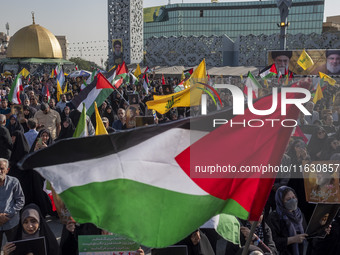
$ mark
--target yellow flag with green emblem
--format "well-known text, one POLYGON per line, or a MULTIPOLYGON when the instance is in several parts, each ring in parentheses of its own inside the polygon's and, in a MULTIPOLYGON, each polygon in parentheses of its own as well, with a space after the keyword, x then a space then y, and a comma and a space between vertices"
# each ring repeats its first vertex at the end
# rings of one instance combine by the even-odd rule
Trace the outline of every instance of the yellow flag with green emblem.
POLYGON ((320 78, 329 83, 330 85, 334 86, 336 82, 336 80, 335 80, 329 76, 321 72, 319 72, 319 74, 320 78))
POLYGON ((141 69, 138 63, 135 71, 134 74, 135 77, 137 77, 137 80, 141 74, 141 69))
POLYGON ((20 72, 21 75, 25 78, 31 73, 25 68, 23 68, 20 72))
POLYGON ((323 98, 322 88, 321 90, 320 84, 318 84, 317 89, 315 95, 313 99, 313 103, 316 104, 319 100, 323 98))
POLYGON ((198 105, 200 104, 201 97, 203 90, 199 89, 205 87, 200 83, 206 83, 207 81, 205 60, 203 60, 190 77, 187 81, 191 86, 179 92, 173 94, 165 95, 160 96, 154 95, 154 100, 146 102, 148 109, 152 109, 162 114, 164 114, 172 108, 177 107, 188 107, 198 105))
POLYGON ((306 70, 314 65, 314 63, 312 59, 307 53, 304 49, 299 58, 297 62, 304 70, 306 70))

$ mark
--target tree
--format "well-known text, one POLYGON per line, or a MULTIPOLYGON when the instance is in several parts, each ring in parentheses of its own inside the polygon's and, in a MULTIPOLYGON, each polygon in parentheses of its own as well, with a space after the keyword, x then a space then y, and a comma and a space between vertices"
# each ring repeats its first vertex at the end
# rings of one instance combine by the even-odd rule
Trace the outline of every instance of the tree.
POLYGON ((101 69, 96 63, 82 59, 83 58, 76 57, 78 58, 70 58, 69 60, 73 62, 77 65, 79 70, 84 70, 91 71, 95 68, 101 69))

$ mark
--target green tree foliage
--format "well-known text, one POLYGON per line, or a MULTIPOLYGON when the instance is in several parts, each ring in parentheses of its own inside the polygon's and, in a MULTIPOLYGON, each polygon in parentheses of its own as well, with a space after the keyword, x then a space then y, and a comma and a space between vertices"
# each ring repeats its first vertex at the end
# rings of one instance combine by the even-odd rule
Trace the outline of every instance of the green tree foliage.
POLYGON ((76 57, 78 58, 70 58, 69 60, 73 62, 77 65, 79 70, 84 70, 91 71, 96 68, 102 69, 96 63, 82 59, 83 58, 76 57))

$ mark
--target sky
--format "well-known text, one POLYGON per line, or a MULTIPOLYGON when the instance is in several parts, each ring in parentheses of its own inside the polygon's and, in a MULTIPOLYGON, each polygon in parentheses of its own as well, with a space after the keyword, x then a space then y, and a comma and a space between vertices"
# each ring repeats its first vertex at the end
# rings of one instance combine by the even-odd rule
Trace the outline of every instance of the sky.
MULTIPOLYGON (((106 59, 107 51, 108 26, 107 23, 107 0, 58 0, 57 3, 49 0, 29 0, 30 5, 23 4, 25 0, 7 0, 5 4, 2 3, 2 11, 0 17, 0 32, 6 32, 6 24, 8 21, 10 27, 9 32, 12 35, 21 28, 26 26, 32 24, 32 17, 31 12, 34 11, 35 22, 51 31, 55 35, 65 35, 69 43, 71 57, 79 55, 88 60, 94 60, 99 64, 101 58, 106 59), (77 51, 78 45, 84 45, 81 50, 77 51), (92 51, 93 55, 89 56, 92 51)), ((328 16, 333 16, 340 15, 340 0, 325 0, 325 9, 324 20, 328 16)), ((144 7, 164 5, 168 4, 169 0, 143 0, 144 7)), ((171 0, 171 3, 204 3, 211 2, 210 0, 171 0)), ((238 2, 244 0, 221 0, 218 2, 238 2)))

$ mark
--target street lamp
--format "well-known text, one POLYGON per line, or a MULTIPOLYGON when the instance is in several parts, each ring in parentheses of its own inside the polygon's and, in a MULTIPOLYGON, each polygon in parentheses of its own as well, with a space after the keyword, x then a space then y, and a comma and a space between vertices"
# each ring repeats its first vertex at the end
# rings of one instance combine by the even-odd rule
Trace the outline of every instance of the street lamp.
POLYGON ((280 50, 286 50, 286 39, 287 27, 289 26, 289 22, 287 22, 287 18, 289 13, 290 8, 292 4, 292 0, 277 0, 277 7, 279 8, 280 14, 280 22, 278 25, 280 28, 280 50))

